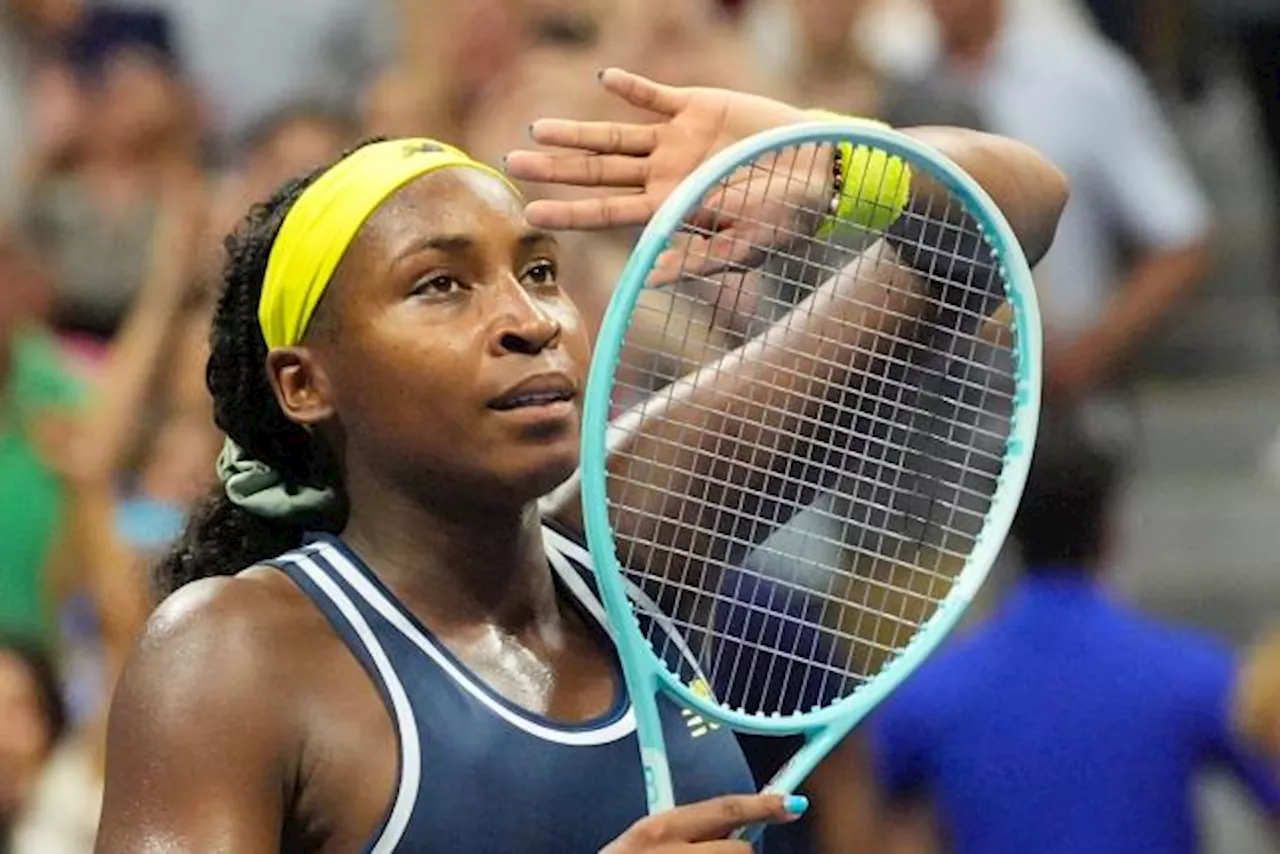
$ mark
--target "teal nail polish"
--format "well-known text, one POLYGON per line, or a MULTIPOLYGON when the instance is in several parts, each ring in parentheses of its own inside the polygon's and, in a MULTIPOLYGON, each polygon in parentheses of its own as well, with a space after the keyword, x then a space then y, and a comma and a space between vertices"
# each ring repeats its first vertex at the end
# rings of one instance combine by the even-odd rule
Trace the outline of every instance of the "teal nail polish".
POLYGON ((809 802, 808 798, 802 795, 788 795, 784 802, 784 807, 788 813, 798 816, 804 814, 807 810, 809 806, 809 802))

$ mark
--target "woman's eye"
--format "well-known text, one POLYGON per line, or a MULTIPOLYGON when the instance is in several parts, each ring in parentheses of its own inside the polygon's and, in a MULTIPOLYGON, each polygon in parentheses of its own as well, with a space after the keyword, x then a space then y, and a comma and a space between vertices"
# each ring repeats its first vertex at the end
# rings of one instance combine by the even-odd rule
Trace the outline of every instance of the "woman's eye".
POLYGON ((528 287, 542 287, 556 285, 557 271, 556 265, 549 261, 539 261, 529 266, 522 277, 523 283, 528 287))
POLYGON ((441 274, 437 274, 421 279, 415 284, 411 293, 415 296, 448 296, 460 290, 464 287, 460 281, 453 276, 441 274))

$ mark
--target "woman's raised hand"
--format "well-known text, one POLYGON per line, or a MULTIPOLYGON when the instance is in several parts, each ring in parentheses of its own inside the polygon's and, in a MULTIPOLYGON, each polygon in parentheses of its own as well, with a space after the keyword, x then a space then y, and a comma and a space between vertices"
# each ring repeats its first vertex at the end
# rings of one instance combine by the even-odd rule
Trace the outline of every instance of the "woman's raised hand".
POLYGON ((658 121, 651 124, 540 119, 529 130, 534 143, 562 149, 558 151, 516 150, 506 157, 506 171, 514 178, 532 182, 603 188, 613 191, 587 199, 531 201, 525 212, 531 225, 553 229, 592 230, 643 225, 682 180, 709 157, 741 139, 770 128, 805 120, 807 115, 798 108, 768 98, 723 89, 667 86, 613 67, 600 73, 600 82, 608 92, 628 103, 656 114, 658 121))

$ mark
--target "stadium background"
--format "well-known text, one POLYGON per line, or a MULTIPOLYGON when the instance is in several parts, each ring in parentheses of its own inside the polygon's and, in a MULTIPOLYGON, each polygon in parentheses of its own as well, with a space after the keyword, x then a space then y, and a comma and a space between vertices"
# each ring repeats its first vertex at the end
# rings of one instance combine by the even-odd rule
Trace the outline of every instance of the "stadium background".
MULTIPOLYGON (((32 639, 51 653, 72 717, 66 741, 91 752, 99 737, 104 678, 145 610, 141 568, 172 534, 184 509, 206 485, 219 438, 209 433, 200 386, 201 324, 216 273, 217 241, 249 202, 280 179, 367 133, 425 133, 460 142, 491 162, 521 140, 527 122, 540 115, 582 115, 600 107, 592 72, 613 63, 675 83, 726 85, 849 111, 878 112, 892 78, 926 66, 938 42, 925 0, 649 0, 165 0, 105 3, 75 0, 6 0, 0 16, 0 347, 19 348, 5 321, 38 319, 56 349, 53 383, 67 393, 43 397, 27 433, 35 472, 0 454, 0 532, 23 545, 0 556, 0 635, 32 639), (805 14, 819 21, 850 21, 848 36, 820 69, 802 62, 805 14), (32 482, 48 486, 50 516, 30 509, 32 482), (93 508, 109 513, 111 524, 94 527, 93 508), (47 603, 30 610, 32 589, 47 603)), ((1267 2, 1009 0, 1016 10, 1060 31, 1103 30, 1140 68, 1213 210, 1210 271, 1137 351, 1124 385, 1137 438, 1126 446, 1131 470, 1120 520, 1114 579, 1151 612, 1209 630, 1240 649, 1258 638, 1280 607, 1275 567, 1280 531, 1280 279, 1275 262, 1280 240, 1264 112, 1250 84, 1249 31, 1279 25, 1267 2)), ((1209 780, 1204 799, 1213 853, 1268 851, 1258 820, 1228 782, 1209 780)), ((574 240, 573 288, 588 312, 598 311, 626 249, 625 239, 574 240)), ((25 786, 52 771, 1 752, 0 806, 14 822, 25 786)), ((0 360, 0 400, 17 399, 9 360, 0 360)), ((1280 78, 1274 53, 1270 68, 1273 103, 1280 78)), ((13 718, 0 713, 0 744, 13 718)), ((85 823, 71 804, 65 821, 85 823)))

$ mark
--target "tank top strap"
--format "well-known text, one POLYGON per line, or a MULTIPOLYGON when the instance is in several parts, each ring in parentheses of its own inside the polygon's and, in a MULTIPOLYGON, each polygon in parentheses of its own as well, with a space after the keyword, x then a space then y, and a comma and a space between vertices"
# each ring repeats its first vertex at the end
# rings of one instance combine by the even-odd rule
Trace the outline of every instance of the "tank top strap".
POLYGON ((334 563, 345 557, 324 540, 314 540, 305 546, 265 563, 284 572, 323 613, 330 625, 366 671, 391 715, 397 735, 399 776, 395 798, 379 833, 366 850, 368 854, 387 854, 394 851, 410 821, 420 787, 422 772, 421 735, 405 685, 366 609, 357 604, 361 598, 334 563))

